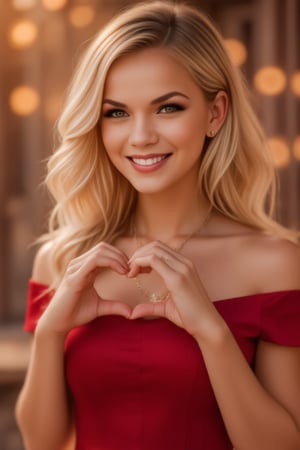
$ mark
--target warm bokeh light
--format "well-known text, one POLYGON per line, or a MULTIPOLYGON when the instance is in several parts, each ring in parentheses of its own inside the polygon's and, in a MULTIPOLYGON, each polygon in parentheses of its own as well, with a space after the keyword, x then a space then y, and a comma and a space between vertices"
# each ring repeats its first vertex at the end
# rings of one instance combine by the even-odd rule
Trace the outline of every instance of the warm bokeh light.
POLYGON ((61 9, 65 7, 67 3, 67 0, 42 0, 42 3, 44 7, 48 10, 52 11, 56 11, 61 9))
POLYGON ((297 135, 293 142, 293 154, 296 159, 300 161, 300 135, 297 135))
POLYGON ((20 19, 11 26, 8 33, 8 39, 11 46, 18 49, 23 49, 28 47, 32 45, 36 39, 38 34, 38 29, 36 25, 33 21, 26 19, 20 19))
POLYGON ((72 25, 79 28, 82 28, 91 24, 95 17, 95 8, 90 5, 79 5, 72 7, 72 8, 69 13, 69 20, 72 25))
POLYGON ((18 115, 24 116, 29 115, 36 111, 38 107, 40 102, 40 98, 38 92, 33 88, 26 85, 22 85, 17 87, 12 91, 10 95, 9 102, 10 106, 14 113, 18 115))
POLYGON ((275 166, 279 168, 281 168, 285 167, 289 164, 290 160, 290 153, 288 144, 287 140, 283 137, 279 136, 275 136, 268 139, 268 143, 270 147, 272 154, 275 166))
POLYGON ((300 71, 297 71, 292 75, 290 83, 291 87, 292 90, 295 95, 300 96, 300 71))
POLYGON ((258 70, 255 75, 254 80, 254 84, 257 90, 261 93, 265 95, 269 95, 271 96, 280 94, 285 88, 287 82, 285 73, 279 67, 273 66, 267 66, 258 70))
POLYGON ((12 4, 14 8, 14 9, 19 10, 27 10, 35 6, 36 6, 36 0, 13 0, 12 4))
POLYGON ((229 54, 230 58, 233 63, 233 64, 238 66, 244 64, 247 58, 247 50, 244 44, 240 41, 236 39, 225 39, 224 42, 226 48, 229 54))

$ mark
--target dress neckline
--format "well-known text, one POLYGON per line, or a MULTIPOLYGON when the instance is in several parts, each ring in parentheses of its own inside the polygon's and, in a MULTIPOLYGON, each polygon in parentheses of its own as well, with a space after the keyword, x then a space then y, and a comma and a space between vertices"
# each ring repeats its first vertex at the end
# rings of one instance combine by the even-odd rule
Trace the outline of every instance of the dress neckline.
MULTIPOLYGON (((300 294, 300 289, 287 289, 285 290, 280 290, 270 291, 258 293, 248 294, 231 297, 226 297, 221 299, 213 300, 212 302, 213 304, 229 302, 233 302, 239 300, 254 298, 257 299, 267 297, 286 295, 290 294, 292 295, 296 294, 300 294)), ((46 284, 35 280, 32 277, 28 280, 33 284, 45 289, 49 289, 49 285, 46 284)))

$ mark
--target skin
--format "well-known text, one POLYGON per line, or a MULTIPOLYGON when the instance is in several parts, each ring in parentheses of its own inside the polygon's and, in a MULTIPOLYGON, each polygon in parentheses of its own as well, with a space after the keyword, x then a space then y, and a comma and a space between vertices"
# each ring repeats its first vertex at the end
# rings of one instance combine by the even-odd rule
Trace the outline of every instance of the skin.
MULTIPOLYGON (((236 450, 297 450, 300 445, 300 403, 299 399, 300 355, 299 348, 279 346, 261 341, 258 345, 255 373, 250 369, 226 324, 213 305, 214 301, 261 292, 300 289, 299 265, 300 261, 299 247, 274 236, 268 236, 232 221, 213 211, 201 229, 188 240, 180 252, 174 250, 190 232, 197 231, 206 216, 209 205, 197 190, 197 175, 203 143, 210 130, 218 131, 225 120, 228 102, 227 95, 221 91, 210 104, 188 73, 165 49, 148 49, 121 59, 113 65, 106 80, 100 130, 107 153, 112 162, 137 190, 138 196, 135 224, 139 245, 130 232, 120 238, 112 245, 103 242, 71 261, 61 283, 36 328, 31 360, 25 384, 18 402, 17 417, 29 450, 59 448, 72 433, 72 417, 65 386, 63 363, 63 346, 67 333, 73 328, 102 315, 119 314, 129 319, 165 317, 192 335, 199 345, 226 428, 236 450), (150 291, 169 290, 167 301, 159 303, 146 302, 132 279, 137 275, 150 291), (161 101, 156 99, 174 92, 181 92, 161 101), (160 163, 160 157, 170 155, 160 163), (173 106, 180 103, 181 109, 173 106)), ((32 275, 35 280, 50 284, 52 279, 49 261, 52 244, 46 244, 37 254, 32 275)))

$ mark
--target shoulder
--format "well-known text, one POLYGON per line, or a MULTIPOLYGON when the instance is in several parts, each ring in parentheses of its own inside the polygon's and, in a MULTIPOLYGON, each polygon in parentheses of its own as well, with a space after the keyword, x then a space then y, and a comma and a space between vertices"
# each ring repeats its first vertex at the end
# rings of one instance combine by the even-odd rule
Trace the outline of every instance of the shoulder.
POLYGON ((220 246, 224 253, 230 256, 230 260, 235 262, 234 266, 242 281, 247 284, 250 292, 272 292, 286 290, 300 289, 300 249, 299 245, 274 234, 259 231, 224 217, 218 216, 216 222, 216 231, 223 230, 219 233, 222 237, 220 246))
POLYGON ((53 278, 52 268, 51 270, 52 264, 51 260, 52 255, 53 243, 49 241, 41 246, 38 250, 34 259, 32 274, 32 279, 40 283, 47 285, 51 285, 53 278))
POLYGON ((286 290, 300 289, 300 248, 297 244, 277 236, 258 232, 253 232, 244 238, 243 244, 246 255, 249 259, 253 273, 258 283, 258 288, 260 292, 268 292, 286 290))

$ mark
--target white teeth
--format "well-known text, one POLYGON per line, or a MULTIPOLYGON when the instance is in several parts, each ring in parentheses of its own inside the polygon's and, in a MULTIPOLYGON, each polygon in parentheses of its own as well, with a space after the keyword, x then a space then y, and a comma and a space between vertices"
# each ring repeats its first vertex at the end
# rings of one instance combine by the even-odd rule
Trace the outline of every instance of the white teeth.
POLYGON ((132 161, 136 164, 143 166, 149 166, 158 163, 164 159, 165 159, 166 156, 159 156, 161 157, 156 157, 144 159, 140 158, 132 158, 132 161))

